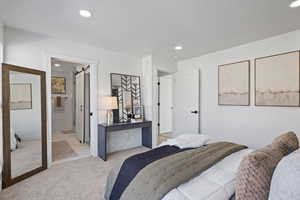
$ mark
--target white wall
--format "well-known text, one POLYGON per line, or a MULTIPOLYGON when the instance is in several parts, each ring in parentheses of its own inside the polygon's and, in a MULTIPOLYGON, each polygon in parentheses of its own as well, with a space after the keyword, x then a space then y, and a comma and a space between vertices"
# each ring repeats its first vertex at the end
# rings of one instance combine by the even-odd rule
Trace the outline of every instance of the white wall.
POLYGON ((73 75, 75 68, 69 67, 64 67, 62 66, 60 71, 56 70, 52 70, 52 76, 60 77, 64 77, 66 80, 66 94, 62 95, 60 95, 52 94, 52 132, 55 132, 65 130, 73 130, 74 108, 74 97, 73 99, 74 91, 74 87, 73 83, 74 79, 74 75, 73 75), (53 99, 57 96, 62 96, 62 101, 66 102, 64 104, 64 110, 55 111, 54 107, 55 99, 53 99))
POLYGON ((164 72, 171 73, 169 74, 176 72, 177 70, 177 63, 175 59, 173 57, 172 59, 164 57, 160 55, 154 54, 152 57, 152 62, 154 67, 159 70, 164 72))
POLYGON ((155 74, 153 63, 153 59, 152 55, 151 55, 143 57, 142 60, 142 78, 141 82, 143 90, 142 94, 144 105, 145 115, 145 119, 148 120, 152 120, 152 145, 154 148, 157 144, 157 125, 156 127, 157 121, 155 121, 155 114, 154 107, 155 101, 153 85, 154 83, 153 78, 154 80, 154 72, 155 74))
MULTIPOLYGON (((141 62, 140 58, 106 50, 74 42, 66 41, 50 38, 46 36, 16 29, 6 27, 4 31, 5 35, 4 62, 10 64, 46 71, 48 93, 47 98, 48 106, 47 110, 48 116, 48 132, 51 133, 51 124, 49 119, 51 119, 51 100, 50 87, 51 73, 49 56, 54 55, 63 55, 69 57, 88 60, 98 63, 98 68, 97 73, 98 77, 98 108, 98 122, 100 123, 105 121, 105 108, 101 101, 103 97, 110 94, 110 72, 138 75, 142 74, 141 62)), ((140 134, 140 130, 130 130, 122 132, 115 137, 117 141, 109 141, 114 144, 110 151, 120 150, 118 144, 122 144, 122 148, 129 148, 141 145, 140 134)), ((2 141, 2 137, 0 137, 0 142, 2 141)))
MULTIPOLYGON (((300 108, 268 107, 254 107, 254 97, 253 93, 254 89, 254 59, 257 57, 267 56, 280 53, 292 51, 300 49, 300 31, 293 32, 264 40, 255 42, 229 49, 183 61, 178 63, 179 73, 189 67, 195 67, 200 69, 200 79, 201 95, 200 99, 201 107, 201 133, 207 134, 217 139, 231 141, 248 145, 253 148, 258 148, 270 143, 271 139, 286 131, 295 131, 300 137, 300 108), (218 106, 218 65, 239 61, 251 59, 251 106, 246 107, 218 106)), ((179 115, 181 113, 173 113, 179 115)))
POLYGON ((173 100, 173 80, 172 75, 166 75, 168 76, 163 76, 159 78, 160 86, 160 133, 172 132, 172 126, 173 116, 172 112, 173 100))
POLYGON ((144 88, 144 92, 143 90, 142 94, 144 101, 145 113, 145 117, 147 120, 151 120, 153 115, 152 110, 153 103, 152 100, 153 93, 152 89, 153 69, 152 56, 147 56, 142 59, 142 68, 143 72, 142 81, 142 87, 144 88))
POLYGON ((11 110, 11 127, 15 133, 19 135, 22 140, 35 140, 41 138, 41 90, 40 77, 36 75, 17 73, 19 74, 10 74, 10 83, 31 83, 32 101, 32 109, 16 110, 11 110))

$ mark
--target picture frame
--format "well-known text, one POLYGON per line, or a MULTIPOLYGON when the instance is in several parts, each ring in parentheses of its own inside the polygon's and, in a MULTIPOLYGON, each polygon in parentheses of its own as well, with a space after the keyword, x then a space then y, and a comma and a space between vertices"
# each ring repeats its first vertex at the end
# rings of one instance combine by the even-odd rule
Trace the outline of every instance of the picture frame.
POLYGON ((66 78, 64 77, 52 77, 51 82, 52 95, 53 94, 66 94, 66 78))
POLYGON ((255 106, 261 106, 284 107, 300 107, 300 51, 290 51, 292 52, 283 53, 264 57, 256 58, 255 61, 254 71, 255 77, 255 106))
POLYGON ((11 83, 10 86, 10 109, 13 110, 28 110, 32 109, 32 84, 30 83, 11 83))
POLYGON ((137 106, 133 108, 134 110, 135 115, 135 119, 139 120, 143 120, 144 118, 144 107, 142 104, 141 106, 137 106))
POLYGON ((250 106, 250 60, 241 61, 222 65, 218 65, 218 105, 223 106, 250 106))

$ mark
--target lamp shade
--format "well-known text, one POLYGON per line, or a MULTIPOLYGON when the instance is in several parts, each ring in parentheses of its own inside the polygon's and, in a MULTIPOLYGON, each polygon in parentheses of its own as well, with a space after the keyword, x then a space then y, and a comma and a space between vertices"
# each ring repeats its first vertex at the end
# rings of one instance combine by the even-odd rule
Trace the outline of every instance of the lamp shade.
POLYGON ((117 97, 108 96, 107 98, 106 96, 104 100, 105 104, 105 109, 109 110, 118 109, 117 97))

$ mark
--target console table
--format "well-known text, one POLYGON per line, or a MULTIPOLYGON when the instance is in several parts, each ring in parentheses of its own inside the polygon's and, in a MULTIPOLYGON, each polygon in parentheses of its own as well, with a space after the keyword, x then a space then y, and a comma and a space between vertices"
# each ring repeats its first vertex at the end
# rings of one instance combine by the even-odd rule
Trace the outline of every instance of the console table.
POLYGON ((107 159, 107 134, 110 132, 124 130, 131 129, 142 128, 142 145, 149 148, 152 148, 152 122, 150 121, 141 121, 143 122, 125 123, 118 123, 107 125, 109 124, 98 124, 98 156, 104 160, 105 162, 107 159))

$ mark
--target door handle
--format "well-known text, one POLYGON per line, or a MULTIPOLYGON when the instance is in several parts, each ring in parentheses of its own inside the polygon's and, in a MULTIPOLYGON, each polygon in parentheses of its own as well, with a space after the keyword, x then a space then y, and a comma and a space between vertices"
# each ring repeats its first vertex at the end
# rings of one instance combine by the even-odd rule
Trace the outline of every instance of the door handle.
POLYGON ((195 111, 191 111, 192 114, 198 114, 198 111, 196 109, 195 111))

